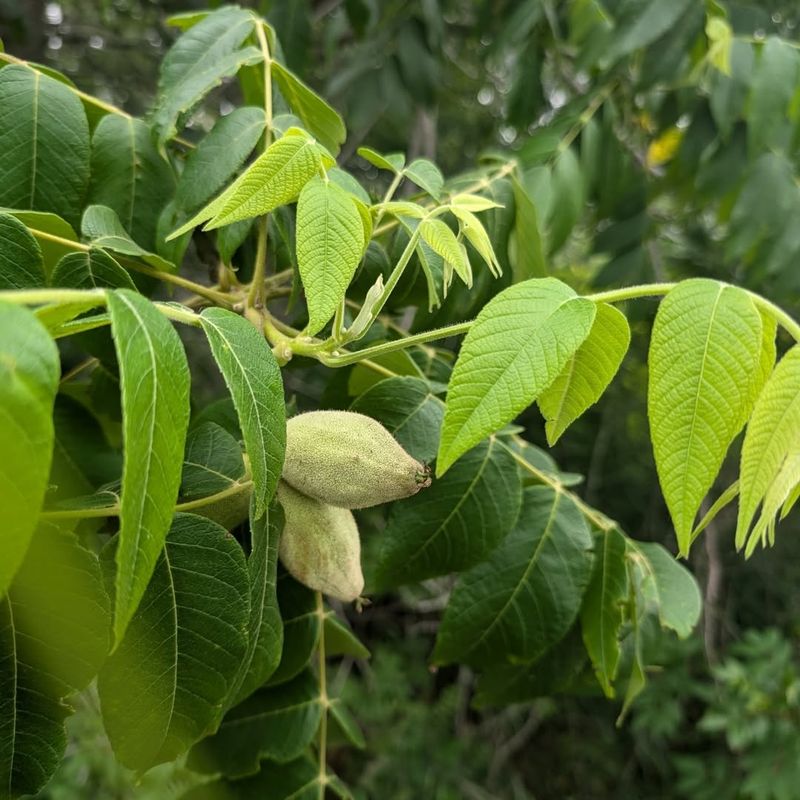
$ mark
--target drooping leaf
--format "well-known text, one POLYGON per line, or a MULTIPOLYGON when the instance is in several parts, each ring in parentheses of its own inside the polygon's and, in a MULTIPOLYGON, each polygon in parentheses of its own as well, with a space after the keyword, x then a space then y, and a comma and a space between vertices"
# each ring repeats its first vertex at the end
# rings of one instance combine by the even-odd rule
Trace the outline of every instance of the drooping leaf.
POLYGON ((304 287, 309 316, 307 331, 310 336, 318 333, 331 318, 342 300, 363 254, 364 242, 361 218, 353 198, 336 184, 315 177, 305 185, 298 200, 296 245, 298 266, 304 287))
POLYGON ((58 350, 43 325, 27 309, 0 302, 0 454, 0 597, 6 592, 17 569, 22 561, 35 528, 47 487, 54 441, 53 406, 60 373, 58 350))
POLYGON ((50 285, 57 287, 81 289, 106 288, 127 288, 135 291, 136 288, 128 273, 106 252, 98 248, 93 247, 87 251, 75 252, 65 256, 56 264, 50 279, 50 285))
MULTIPOLYGON (((421 239, 455 271, 467 287, 472 287, 472 270, 464 248, 450 228, 441 219, 425 219, 420 224, 419 228, 421 239)), ((445 288, 449 282, 445 277, 445 288)))
POLYGON ((250 11, 229 5, 209 14, 182 34, 166 55, 161 65, 157 102, 151 119, 162 144, 174 135, 188 112, 212 89, 225 79, 235 74, 241 66, 258 63, 263 57, 257 48, 242 45, 254 29, 255 17, 250 11))
POLYGON ((516 521, 522 499, 521 485, 516 463, 506 449, 496 440, 490 439, 471 450, 460 459, 446 477, 434 482, 431 487, 408 499, 392 506, 383 538, 375 579, 380 587, 393 586, 466 569, 481 560, 506 536, 516 521))
POLYGON ((177 207, 184 213, 194 213, 221 189, 242 165, 253 150, 265 129, 266 119, 263 109, 252 107, 240 107, 218 120, 213 129, 201 140, 196 149, 191 152, 179 180, 175 197, 177 207))
POLYGON ((234 437, 220 426, 212 422, 205 422, 190 429, 187 438, 183 462, 180 495, 187 499, 211 495, 229 488, 244 475, 244 465, 240 446, 234 437))
POLYGON ((516 178, 512 178, 512 183, 515 205, 514 232, 516 248, 516 255, 513 266, 513 274, 516 283, 529 278, 542 278, 547 276, 547 270, 537 209, 533 201, 521 184, 516 178))
POLYGON ((466 208, 453 206, 453 213, 459 220, 462 232, 469 243, 473 246, 495 277, 500 277, 502 271, 488 234, 483 225, 473 212, 466 208))
POLYGON ((623 621, 623 606, 628 596, 628 576, 626 562, 626 538, 616 527, 597 536, 594 571, 585 595, 580 617, 583 642, 591 659, 595 674, 607 697, 614 697, 614 683, 620 658, 620 634, 623 621))
POLYGON ((338 729, 343 735, 347 742, 358 749, 362 750, 366 748, 366 741, 363 733, 356 719, 341 698, 332 698, 329 707, 330 720, 338 729))
POLYGON ((660 544, 651 542, 631 542, 634 557, 643 559, 642 566, 647 578, 643 586, 643 594, 656 604, 661 626, 674 630, 682 639, 689 636, 699 620, 702 608, 702 601, 698 584, 688 570, 681 564, 660 544))
POLYGON ((121 289, 109 294, 108 305, 121 379, 124 451, 119 542, 116 552, 115 607, 114 632, 118 644, 145 591, 162 549, 171 521, 180 482, 182 459, 189 415, 189 372, 182 344, 170 322, 146 299, 130 290, 121 289))
POLYGON ((190 753, 188 764, 194 770, 205 773, 221 772, 231 778, 256 773, 261 759, 268 758, 282 762, 290 761, 301 756, 312 740, 318 728, 321 712, 318 683, 309 671, 304 671, 289 683, 276 687, 266 687, 259 690, 226 714, 217 731, 199 743, 190 753))
POLYGON ((216 726, 246 650, 249 607, 248 580, 243 552, 237 542, 221 527, 207 519, 190 514, 176 514, 137 612, 133 615, 124 637, 99 674, 98 688, 105 727, 117 757, 123 764, 140 771, 176 758, 216 726))
POLYGON ((357 154, 377 168, 392 172, 396 174, 400 172, 403 168, 405 163, 405 156, 401 153, 396 153, 383 155, 368 147, 358 147, 357 154))
POLYGON ((263 516, 257 518, 253 507, 250 516, 251 550, 248 560, 248 568, 250 583, 250 610, 247 651, 241 663, 233 691, 229 695, 228 707, 239 703, 265 684, 275 671, 281 659, 283 643, 283 624, 277 598, 277 577, 278 545, 284 522, 283 512, 279 504, 272 504, 263 516))
POLYGON ((662 301, 653 328, 649 357, 648 413, 659 480, 675 527, 681 554, 688 553, 691 533, 700 504, 713 483, 729 446, 754 402, 753 386, 758 377, 762 346, 762 324, 760 315, 747 293, 740 289, 707 279, 691 279, 681 283, 662 301))
POLYGON ((569 148, 560 154, 553 169, 552 176, 553 199, 547 221, 547 240, 548 252, 552 254, 561 248, 579 219, 583 209, 585 196, 584 179, 578 159, 573 150, 569 148))
POLYGON ((81 102, 73 92, 61 82, 25 66, 11 64, 0 69, 0 174, 4 175, 0 189, 0 206, 56 213, 72 225, 77 224, 88 185, 90 151, 89 128, 81 102))
POLYGON ((678 0, 665 4, 656 0, 649 0, 645 8, 635 7, 635 13, 629 14, 622 29, 615 32, 609 48, 604 54, 605 63, 610 63, 647 45, 659 38, 677 23, 691 4, 691 0, 678 0))
POLYGON ((745 542, 757 509, 776 477, 787 455, 800 450, 800 347, 794 346, 781 359, 757 399, 743 442, 740 471, 740 496, 736 535, 736 547, 741 548, 745 542))
POLYGON ((486 560, 462 575, 451 596, 438 633, 434 661, 441 664, 456 661, 480 667, 517 661, 534 661, 564 637, 576 620, 592 570, 592 538, 582 513, 567 496, 546 486, 527 487, 516 526, 486 560))
POLYGON ((306 129, 326 148, 335 156, 346 137, 346 129, 342 118, 330 105, 283 65, 273 60, 271 67, 272 76, 291 109, 303 122, 306 129))
POLYGON ((280 371, 271 350, 264 337, 243 317, 220 308, 208 308, 201 313, 200 322, 207 337, 214 357, 228 387, 238 414, 254 484, 255 512, 257 518, 263 515, 273 495, 282 469, 285 447, 285 409, 280 371))
POLYGON ((174 265, 159 256, 144 249, 134 242, 127 233, 114 210, 102 205, 91 205, 85 209, 81 223, 82 235, 95 247, 109 250, 117 254, 136 257, 157 270, 164 271, 174 271, 174 265))
POLYGON ((206 206, 189 221, 171 234, 167 239, 173 239, 207 220, 204 229, 211 229, 271 212, 276 208, 294 200, 304 186, 319 170, 319 157, 313 143, 305 135, 287 134, 273 144, 245 170, 231 186, 206 206))
POLYGON ((172 196, 175 182, 171 166, 157 150, 150 127, 140 119, 108 113, 99 123, 93 134, 92 141, 90 203, 109 207, 116 212, 124 228, 139 245, 148 251, 156 247, 156 232, 159 215, 172 196))
POLYGON ((529 280, 510 287, 493 298, 480 312, 464 341, 450 381, 437 463, 437 475, 443 475, 457 458, 482 439, 508 423, 552 384, 589 333, 595 316, 596 306, 592 301, 580 298, 566 285, 552 278, 529 280))
POLYGON ((100 667, 108 649, 110 625, 109 601, 105 592, 96 556, 81 546, 74 535, 45 522, 37 531, 22 565, 6 595, 0 594, 0 797, 7 799, 35 794, 51 777, 63 757, 67 742, 64 722, 72 710, 68 698, 85 687, 100 667))
POLYGON ((427 159, 420 158, 413 161, 403 170, 403 174, 426 192, 438 202, 441 200, 444 179, 440 170, 434 163, 427 159))
POLYGON ((9 214, 0 213, 0 290, 41 287, 45 285, 46 280, 41 249, 37 241, 24 224, 9 214))
POLYGON ((426 462, 432 461, 436 454, 436 449, 444 413, 444 403, 431 392, 429 383, 421 378, 409 377, 395 377, 382 380, 371 387, 354 401, 351 410, 373 417, 383 424, 404 448, 416 459, 426 462))
POLYGON ((545 428, 549 445, 553 446, 570 424, 599 399, 615 375, 629 346, 630 338, 630 328, 624 315, 612 306, 600 303, 597 308, 594 321, 587 337, 572 356, 562 372, 548 388, 538 396, 538 405, 546 421, 545 428))

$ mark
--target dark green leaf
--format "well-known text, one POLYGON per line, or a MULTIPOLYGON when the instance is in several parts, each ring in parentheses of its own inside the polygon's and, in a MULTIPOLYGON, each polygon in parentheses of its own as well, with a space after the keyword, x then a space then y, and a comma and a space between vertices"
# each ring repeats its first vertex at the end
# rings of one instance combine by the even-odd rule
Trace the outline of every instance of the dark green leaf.
POLYGON ((530 278, 540 278, 548 276, 544 254, 537 210, 531 198, 517 179, 513 177, 512 181, 516 211, 514 228, 516 247, 516 255, 513 265, 513 273, 514 281, 518 282, 530 278))
POLYGON ((227 776, 234 777, 256 773, 261 759, 268 758, 282 762, 290 761, 301 756, 316 734, 321 714, 318 685, 310 671, 304 671, 289 683, 276 687, 262 688, 226 714, 217 731, 198 744, 190 753, 188 762, 189 768, 206 773, 221 772, 227 776))
POLYGON ((242 107, 219 119, 212 130, 202 139, 196 149, 191 152, 179 180, 175 198, 178 209, 185 214, 195 212, 223 188, 252 152, 265 129, 266 119, 263 109, 252 107, 242 107))
POLYGON ((328 612, 325 617, 324 625, 325 645, 326 656, 331 657, 339 655, 345 655, 360 659, 370 658, 370 652, 366 647, 356 636, 346 622, 340 619, 332 612, 328 612))
POLYGON ((227 6, 213 12, 183 33, 166 55, 161 65, 158 100, 153 113, 153 122, 162 144, 171 138, 182 124, 186 115, 205 95, 225 78, 234 75, 242 65, 258 63, 262 58, 260 51, 253 47, 241 47, 254 29, 255 17, 251 12, 237 7, 227 6))
POLYGON ((522 493, 516 462, 499 441, 492 438, 465 454, 445 477, 435 481, 431 487, 406 500, 393 504, 387 526, 382 534, 383 540, 376 572, 376 581, 380 587, 393 586, 466 569, 484 558, 511 530, 517 518, 522 500, 522 493))
POLYGON ((315 594, 292 578, 287 572, 281 572, 278 576, 277 588, 278 602, 284 626, 283 648, 279 665, 269 680, 269 685, 278 685, 294 678, 308 663, 317 644, 319 632, 319 616, 317 612, 315 594))
POLYGON ((46 281, 41 249, 37 241, 28 230, 24 224, 9 214, 0 213, 0 289, 24 289, 44 286, 46 281))
POLYGON ((116 212, 124 228, 139 245, 148 250, 153 250, 156 245, 156 232, 159 215, 172 196, 175 182, 171 166, 156 149, 151 129, 141 120, 109 113, 100 122, 94 132, 92 140, 90 203, 109 207, 116 212))
POLYGON ((382 423, 411 455, 420 461, 429 462, 435 457, 444 411, 444 403, 431 392, 428 382, 420 378, 410 377, 393 377, 376 383, 354 401, 351 410, 370 416, 382 423))
POLYGON ((29 229, 36 239, 41 249, 45 273, 50 274, 56 263, 65 255, 75 252, 75 248, 70 246, 68 242, 78 242, 78 238, 72 226, 59 216, 51 213, 16 209, 0 208, 0 212, 7 213, 19 220, 29 229), (67 241, 63 242, 42 236, 42 232, 67 241))
POLYGON ((93 247, 87 251, 75 252, 64 256, 56 265, 51 275, 50 284, 57 287, 81 289, 104 288, 127 288, 135 291, 136 287, 127 272, 107 253, 100 249, 93 247))
POLYGON ((140 771, 175 758, 216 726, 246 650, 249 597, 245 560, 240 546, 223 528, 202 517, 179 513, 174 519, 139 608, 130 621, 126 634, 100 673, 98 684, 105 727, 117 757, 126 765, 140 771))
POLYGON ((281 659, 283 644, 283 624, 277 598, 277 575, 278 545, 284 522, 283 510, 276 502, 269 507, 265 515, 257 518, 252 507, 250 520, 251 550, 248 560, 248 567, 250 582, 250 609, 248 647, 241 664, 234 691, 230 695, 229 706, 240 702, 265 683, 274 673, 281 659))
POLYGON ((121 289, 109 294, 108 305, 121 379, 123 417, 124 455, 119 543, 116 553, 117 565, 114 632, 118 644, 144 593, 162 549, 171 521, 180 482, 181 466, 189 414, 189 396, 190 376, 182 343, 169 321, 145 298, 128 290, 121 289))
POLYGON ((182 472, 180 495, 186 499, 211 495, 228 488, 244 475, 244 465, 240 445, 228 432, 214 423, 208 422, 192 428, 187 437, 182 472))
POLYGON ((438 663, 457 661, 475 666, 485 666, 497 663, 536 660, 561 639, 575 623, 592 569, 592 539, 582 513, 566 495, 543 485, 526 488, 517 525, 487 559, 461 576, 449 601, 438 635, 433 659, 438 663))
POLYGON ((51 212, 59 215, 73 225, 77 224, 88 185, 90 152, 89 128, 81 102, 66 85, 23 65, 7 65, 0 70, 0 174, 4 175, 0 188, 0 206, 51 212))

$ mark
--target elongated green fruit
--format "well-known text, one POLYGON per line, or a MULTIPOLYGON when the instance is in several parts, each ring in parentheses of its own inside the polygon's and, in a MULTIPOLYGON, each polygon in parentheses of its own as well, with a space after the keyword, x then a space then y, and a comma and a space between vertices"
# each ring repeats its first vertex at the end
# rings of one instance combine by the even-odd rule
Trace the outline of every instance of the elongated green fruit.
POLYGON ((380 423, 364 415, 343 411, 315 411, 293 417, 288 421, 286 452, 282 477, 291 486, 304 494, 334 506, 351 509, 364 508, 411 496, 430 485, 429 469, 410 456, 380 423))
POLYGON ((285 523, 279 546, 280 560, 291 575, 307 587, 346 602, 354 601, 363 592, 364 582, 360 561, 360 539, 355 519, 349 510, 328 505, 300 493, 281 480, 278 485, 277 496, 285 515, 285 523))

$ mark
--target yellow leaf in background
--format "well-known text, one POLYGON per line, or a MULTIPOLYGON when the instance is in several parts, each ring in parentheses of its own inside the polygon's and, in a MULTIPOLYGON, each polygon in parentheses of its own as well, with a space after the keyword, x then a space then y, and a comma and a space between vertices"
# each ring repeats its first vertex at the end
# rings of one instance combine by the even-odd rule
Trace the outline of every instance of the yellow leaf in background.
POLYGON ((650 143, 647 152, 646 159, 648 166, 652 167, 659 166, 666 163, 672 159, 682 140, 684 132, 676 127, 672 127, 650 143))

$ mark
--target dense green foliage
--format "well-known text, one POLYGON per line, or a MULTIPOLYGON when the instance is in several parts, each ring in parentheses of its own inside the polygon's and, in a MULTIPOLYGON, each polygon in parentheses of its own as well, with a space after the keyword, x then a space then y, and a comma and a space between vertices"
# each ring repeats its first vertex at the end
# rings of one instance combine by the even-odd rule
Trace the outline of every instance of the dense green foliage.
MULTIPOLYGON (((800 206, 797 184, 799 51, 787 37, 796 19, 735 4, 522 1, 498 4, 341 4, 321 40, 313 44, 309 3, 273 3, 267 21, 245 7, 179 14, 171 20, 179 35, 161 62, 151 108, 142 119, 83 92, 57 71, 0 52, 0 234, 0 522, 0 798, 37 792, 57 768, 65 749, 64 721, 77 694, 85 708, 72 724, 74 737, 98 736, 88 709, 97 702, 118 767, 90 766, 99 783, 126 785, 146 772, 140 796, 232 797, 417 796, 574 796, 581 781, 598 797, 631 790, 679 797, 790 798, 796 775, 773 758, 771 743, 797 750, 796 665, 779 634, 749 635, 715 666, 716 696, 703 676, 693 631, 702 611, 699 585, 662 544, 696 559, 698 536, 707 550, 705 645, 716 661, 714 551, 723 525, 746 555, 769 543, 799 496, 798 323, 782 308, 800 243, 790 223, 800 206), (287 415, 313 408, 352 409, 380 420, 414 458, 433 464, 434 483, 409 499, 357 512, 370 607, 360 617, 294 581, 277 562, 284 515, 274 498, 284 459, 287 415), (600 719, 633 720, 617 744, 586 749, 591 769, 574 784, 552 773, 552 759, 516 767, 508 787, 499 778, 531 735, 549 729, 558 737, 586 709, 600 719), (450 133, 438 144, 429 136, 434 110, 474 122, 481 135, 450 133), (477 42, 477 85, 459 95, 455 74, 477 42), (538 445, 546 442, 589 475, 586 491, 538 445), (654 751, 683 740, 717 760, 688 755, 655 762, 654 751), (637 776, 614 783, 630 735, 637 737, 637 776), (434 636, 415 641, 414 624, 386 613, 399 598, 434 636), (666 507, 638 499, 654 466, 666 507), (473 89, 502 123, 475 120, 473 89), (202 374, 212 369, 223 396, 209 404, 202 374), (372 678, 361 639, 377 644, 372 678), (726 768, 729 751, 744 754, 735 777, 726 768), (386 764, 379 751, 399 747, 405 758, 386 764), (317 78, 343 116, 311 88, 317 78), (355 662, 368 678, 344 682, 355 662), (670 526, 670 540, 645 541, 670 526), (445 745, 453 715, 459 734, 445 745), (315 50, 323 57, 306 83, 315 50), (667 670, 646 688, 655 665, 667 670)), ((48 793, 70 786, 69 761, 48 793)))

